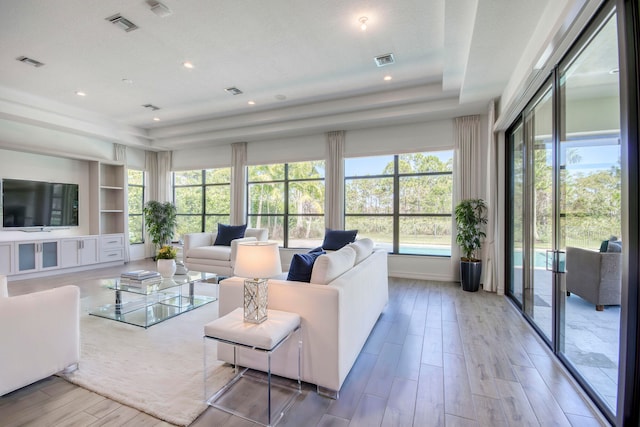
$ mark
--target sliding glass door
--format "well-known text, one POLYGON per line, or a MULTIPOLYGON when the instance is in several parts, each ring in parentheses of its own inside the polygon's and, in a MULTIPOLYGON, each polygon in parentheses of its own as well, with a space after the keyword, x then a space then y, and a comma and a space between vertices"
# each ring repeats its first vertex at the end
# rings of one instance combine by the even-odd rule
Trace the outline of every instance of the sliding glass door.
POLYGON ((616 412, 621 293, 622 259, 625 242, 620 241, 622 218, 620 124, 616 14, 602 14, 592 28, 557 66, 552 74, 507 133, 509 160, 509 211, 508 292, 543 338, 610 417, 616 412))
POLYGON ((621 295, 622 253, 624 242, 620 241, 622 213, 621 200, 621 162, 617 32, 615 14, 603 21, 587 42, 559 67, 559 158, 560 196, 557 201, 560 211, 559 238, 561 251, 566 252, 565 294, 563 300, 558 351, 614 413, 616 409, 621 295))

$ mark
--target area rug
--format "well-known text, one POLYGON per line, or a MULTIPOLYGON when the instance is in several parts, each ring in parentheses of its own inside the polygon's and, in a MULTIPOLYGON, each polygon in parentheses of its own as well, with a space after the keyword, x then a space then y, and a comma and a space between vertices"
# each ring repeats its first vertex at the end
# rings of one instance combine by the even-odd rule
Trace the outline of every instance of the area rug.
MULTIPOLYGON (((208 407, 204 401, 203 346, 202 337, 204 324, 217 318, 218 303, 214 302, 162 322, 146 329, 86 314, 92 305, 103 304, 106 300, 98 301, 96 296, 82 301, 83 311, 80 324, 81 340, 81 359, 78 370, 61 376, 70 382, 175 425, 188 426, 208 407)), ((227 382, 233 375, 233 368, 216 360, 215 343, 207 343, 208 374, 207 388, 215 391, 227 382)), ((200 294, 212 293, 213 285, 197 285, 196 291, 200 294)), ((112 293, 104 295, 104 299, 111 298, 112 293)))

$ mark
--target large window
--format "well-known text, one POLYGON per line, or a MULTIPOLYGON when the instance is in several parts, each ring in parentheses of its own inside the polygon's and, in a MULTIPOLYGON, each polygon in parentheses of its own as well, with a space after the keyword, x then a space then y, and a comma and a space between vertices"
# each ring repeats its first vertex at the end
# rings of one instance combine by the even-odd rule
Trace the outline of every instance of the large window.
POLYGON ((229 224, 230 218, 230 186, 231 168, 219 168, 215 169, 183 171, 173 172, 173 196, 177 211, 177 235, 181 236, 187 233, 217 230, 217 223, 229 224))
POLYGON ((345 159, 345 229, 358 229, 358 237, 369 237, 382 246, 386 246, 391 253, 406 254, 451 256, 452 224, 452 192, 453 188, 452 173, 453 151, 429 152, 345 159))
POLYGON ((295 162, 293 163, 249 166, 247 187, 248 199, 248 221, 249 227, 265 228, 269 229, 269 239, 277 241, 284 247, 314 247, 321 244, 324 236, 324 204, 325 198, 324 161, 295 162))
POLYGON ((143 223, 144 223, 143 213, 144 199, 144 188, 145 184, 143 171, 128 169, 128 218, 129 240, 129 244, 137 244, 144 243, 143 223))

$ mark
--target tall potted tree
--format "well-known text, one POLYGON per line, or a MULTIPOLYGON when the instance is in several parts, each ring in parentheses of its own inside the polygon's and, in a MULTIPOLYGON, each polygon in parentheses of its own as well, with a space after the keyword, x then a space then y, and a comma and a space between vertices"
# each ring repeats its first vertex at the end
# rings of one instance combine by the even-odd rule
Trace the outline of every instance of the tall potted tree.
POLYGON ((146 230, 156 248, 159 248, 165 245, 170 244, 173 238, 177 222, 177 211, 175 206, 170 202, 163 203, 156 201, 148 201, 143 210, 146 230))
POLYGON ((478 291, 480 285, 482 269, 482 263, 480 259, 476 257, 477 253, 481 248, 483 240, 486 236, 484 229, 487 219, 486 215, 487 209, 485 202, 481 199, 466 199, 459 202, 455 209, 456 227, 456 242, 460 247, 462 252, 461 254, 460 271, 462 288, 466 291, 474 292, 478 291))

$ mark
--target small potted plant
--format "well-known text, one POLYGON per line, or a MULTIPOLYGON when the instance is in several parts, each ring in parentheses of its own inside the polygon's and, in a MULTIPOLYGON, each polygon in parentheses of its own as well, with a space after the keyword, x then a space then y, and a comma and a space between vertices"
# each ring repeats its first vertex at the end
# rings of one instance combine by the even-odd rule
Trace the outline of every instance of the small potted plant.
POLYGON ((170 202, 163 203, 152 200, 147 203, 143 210, 146 230, 156 248, 159 248, 170 243, 173 238, 177 224, 177 208, 170 202))
POLYGON ((480 285, 482 269, 482 263, 480 259, 476 257, 477 253, 481 248, 483 240, 486 236, 484 229, 487 219, 486 215, 487 209, 485 202, 481 199, 466 199, 459 202, 455 209, 456 227, 456 242, 461 248, 461 256, 460 271, 462 290, 474 292, 478 290, 480 285))
POLYGON ((176 262, 177 250, 173 246, 167 245, 163 245, 160 249, 157 254, 157 269, 161 276, 167 278, 173 277, 176 271, 176 262))

